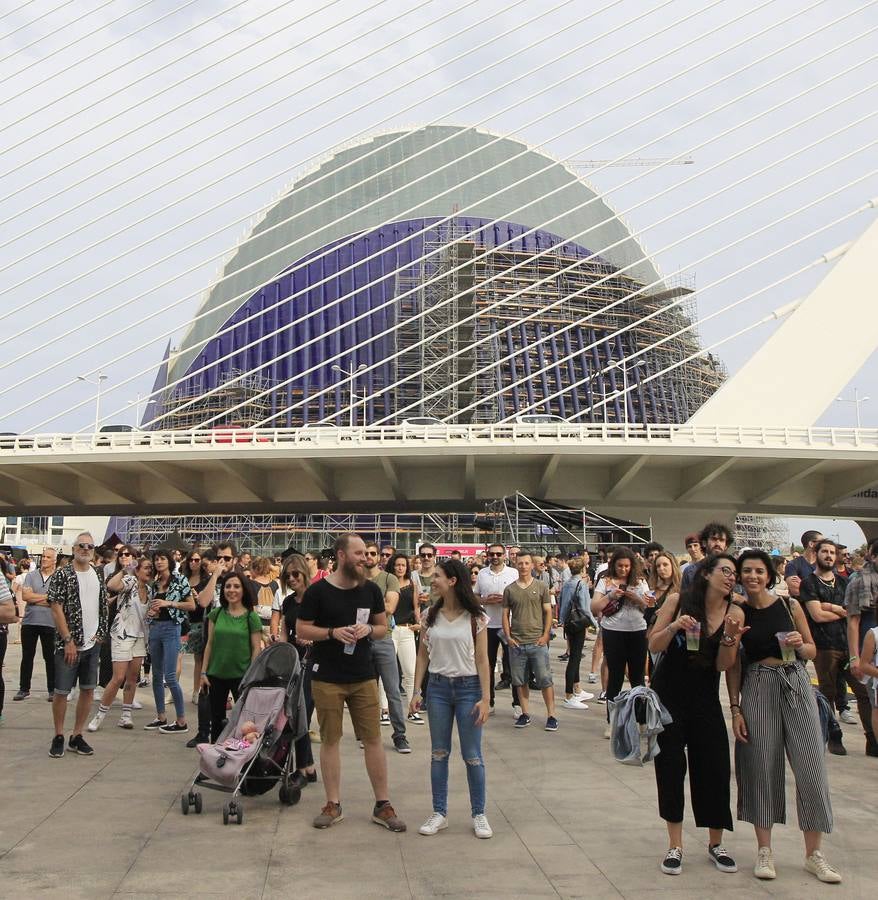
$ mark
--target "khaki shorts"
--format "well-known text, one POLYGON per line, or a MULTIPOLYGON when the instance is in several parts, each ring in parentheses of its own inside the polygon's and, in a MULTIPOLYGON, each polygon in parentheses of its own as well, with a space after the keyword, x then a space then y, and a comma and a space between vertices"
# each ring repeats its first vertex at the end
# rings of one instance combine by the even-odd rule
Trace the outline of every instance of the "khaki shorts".
POLYGON ((358 740, 372 740, 380 738, 380 710, 377 683, 373 678, 365 681, 350 683, 336 683, 312 680, 311 687, 322 742, 326 744, 338 744, 343 733, 343 711, 346 702, 358 740))
POLYGON ((120 639, 111 636, 111 656, 112 662, 129 662, 135 658, 146 656, 146 646, 143 637, 139 637, 120 639))

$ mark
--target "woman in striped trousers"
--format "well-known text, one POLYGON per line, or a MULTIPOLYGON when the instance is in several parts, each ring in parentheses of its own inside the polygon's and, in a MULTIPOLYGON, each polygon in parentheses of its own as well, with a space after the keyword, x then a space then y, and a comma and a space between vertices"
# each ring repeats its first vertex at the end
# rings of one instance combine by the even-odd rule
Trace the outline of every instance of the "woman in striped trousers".
POLYGON ((832 831, 832 814, 816 700, 802 660, 813 659, 817 652, 803 611, 795 600, 784 600, 769 592, 774 583, 774 569, 768 556, 761 551, 747 550, 737 559, 738 577, 746 593, 744 624, 732 623, 727 627, 730 634, 739 629, 747 661, 743 675, 740 658, 727 677, 736 743, 735 764, 738 792, 738 819, 754 824, 759 853, 753 874, 760 879, 776 878, 771 846, 771 826, 785 823, 785 756, 789 759, 796 783, 798 821, 805 838, 805 869, 823 882, 840 883, 841 875, 826 860, 820 849, 822 834, 832 831))

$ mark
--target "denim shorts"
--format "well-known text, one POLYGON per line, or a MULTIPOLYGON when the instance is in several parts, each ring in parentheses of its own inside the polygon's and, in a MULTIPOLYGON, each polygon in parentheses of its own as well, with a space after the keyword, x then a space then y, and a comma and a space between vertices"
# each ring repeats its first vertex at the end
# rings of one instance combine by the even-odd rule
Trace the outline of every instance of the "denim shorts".
POLYGON ((517 647, 509 646, 510 658, 509 662, 512 684, 518 687, 529 686, 528 667, 533 676, 539 689, 547 688, 553 683, 548 646, 541 646, 534 643, 529 644, 521 644, 517 647))
POLYGON ((65 662, 63 649, 55 652, 55 675, 54 692, 60 695, 67 696, 78 681, 81 690, 92 690, 97 686, 101 644, 96 644, 87 650, 78 652, 77 659, 72 666, 65 662))

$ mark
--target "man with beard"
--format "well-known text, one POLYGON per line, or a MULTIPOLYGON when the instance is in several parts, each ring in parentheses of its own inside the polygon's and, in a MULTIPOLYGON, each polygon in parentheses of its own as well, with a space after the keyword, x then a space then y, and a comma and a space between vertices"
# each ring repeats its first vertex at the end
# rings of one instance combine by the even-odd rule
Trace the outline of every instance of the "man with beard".
MULTIPOLYGON (((733 542, 733 535, 727 526, 719 522, 711 522, 704 526, 698 537, 700 546, 704 555, 708 556, 728 552, 733 542)), ((681 591, 686 591, 693 585, 696 573, 699 568, 699 563, 694 563, 687 566, 683 572, 681 591)))
POLYGON ((312 693, 321 736, 321 768, 327 802, 313 823, 315 828, 327 828, 343 819, 340 797, 341 760, 340 755, 344 707, 348 707, 355 732, 364 745, 366 767, 375 796, 372 821, 395 832, 406 831, 405 825, 388 801, 387 764, 381 740, 379 719, 380 709, 377 684, 374 678, 371 641, 383 639, 387 632, 387 619, 381 590, 366 575, 366 546, 359 534, 345 533, 335 543, 336 566, 333 572, 307 589, 299 609, 296 632, 299 639, 313 642, 309 663, 312 680, 312 693))
MULTIPOLYGON (((826 538, 815 541, 814 549, 814 572, 802 579, 799 588, 799 598, 809 619, 817 652, 814 662, 819 689, 833 706, 837 699, 839 676, 842 680, 842 690, 851 689, 856 697, 859 716, 866 736, 866 750, 868 755, 876 755, 876 742, 871 726, 871 706, 866 688, 848 669, 849 654, 847 632, 847 612, 843 604, 848 581, 834 571, 837 557, 836 544, 826 538)), ((846 753, 839 734, 840 730, 836 728, 829 741, 828 751, 839 756, 846 753)))

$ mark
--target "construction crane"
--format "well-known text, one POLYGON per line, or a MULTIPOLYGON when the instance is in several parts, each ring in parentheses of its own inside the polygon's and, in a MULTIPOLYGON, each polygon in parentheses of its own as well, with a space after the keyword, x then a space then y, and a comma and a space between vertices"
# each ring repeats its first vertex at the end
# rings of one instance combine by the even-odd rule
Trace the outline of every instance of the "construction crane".
POLYGON ((667 165, 693 165, 695 161, 692 157, 680 158, 653 158, 632 157, 620 159, 610 159, 568 160, 567 165, 572 168, 579 169, 591 169, 605 166, 618 167, 645 167, 667 165))

